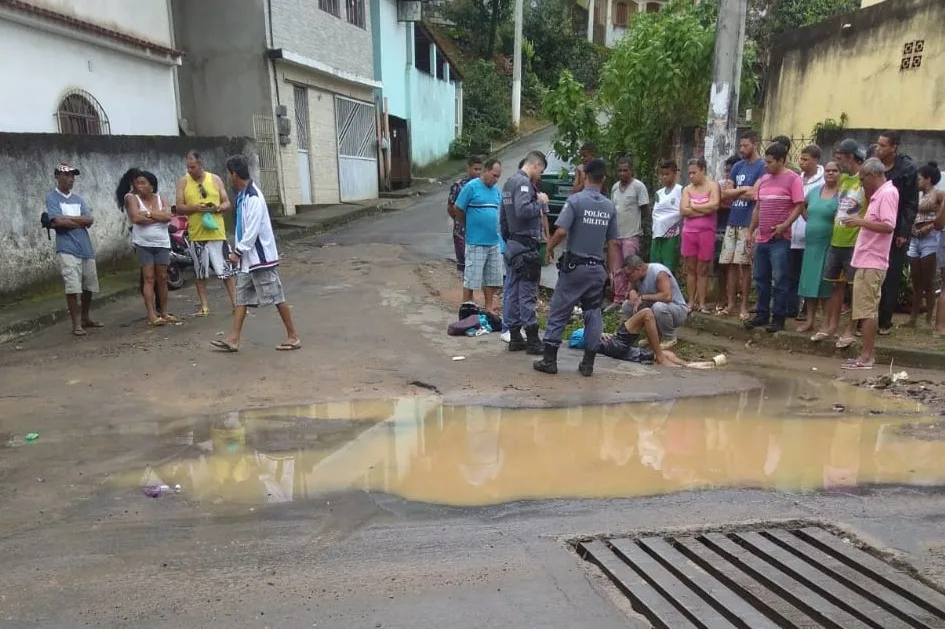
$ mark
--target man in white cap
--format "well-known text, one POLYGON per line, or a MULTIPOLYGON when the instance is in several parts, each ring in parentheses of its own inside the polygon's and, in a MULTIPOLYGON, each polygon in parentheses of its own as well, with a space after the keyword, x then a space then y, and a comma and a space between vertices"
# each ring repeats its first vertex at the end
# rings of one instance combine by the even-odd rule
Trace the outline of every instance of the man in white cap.
POLYGON ((91 319, 90 312, 92 297, 99 289, 94 253, 88 229, 94 222, 88 202, 82 197, 72 191, 79 170, 63 162, 54 169, 56 187, 47 193, 45 200, 45 212, 48 218, 48 225, 56 231, 56 250, 64 283, 67 304, 72 324, 72 333, 76 336, 86 336, 86 328, 101 328, 102 324, 91 319))

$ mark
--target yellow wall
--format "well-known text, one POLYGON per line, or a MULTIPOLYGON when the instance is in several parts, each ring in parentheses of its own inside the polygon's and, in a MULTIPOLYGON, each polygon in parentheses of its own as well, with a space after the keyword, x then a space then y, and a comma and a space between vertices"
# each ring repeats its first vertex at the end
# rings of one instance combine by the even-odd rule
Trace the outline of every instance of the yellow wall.
POLYGON ((879 3, 885 1, 883 0, 861 0, 861 8, 865 8, 879 3))
POLYGON ((793 137, 810 137, 813 125, 827 118, 838 119, 843 111, 848 117, 847 128, 918 130, 945 130, 945 72, 942 34, 945 30, 945 0, 885 0, 870 8, 811 27, 785 34, 781 43, 784 48, 774 50, 765 105, 764 137, 783 134, 793 137), (925 39, 921 67, 900 72, 904 43, 925 39), (852 25, 841 35, 844 22, 852 25))

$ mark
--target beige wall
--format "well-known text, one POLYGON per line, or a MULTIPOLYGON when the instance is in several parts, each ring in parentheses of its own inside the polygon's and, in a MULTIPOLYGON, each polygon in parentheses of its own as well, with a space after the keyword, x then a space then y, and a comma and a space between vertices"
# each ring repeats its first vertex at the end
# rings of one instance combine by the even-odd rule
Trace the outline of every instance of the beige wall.
POLYGON ((295 206, 302 200, 298 167, 298 149, 296 129, 296 115, 292 88, 296 85, 305 87, 308 91, 311 179, 313 188, 312 203, 318 205, 340 203, 340 193, 334 99, 336 94, 373 103, 373 88, 362 87, 287 64, 278 63, 276 80, 280 83, 280 101, 287 107, 290 124, 290 144, 280 148, 280 168, 283 182, 285 210, 287 215, 296 214, 295 206))
POLYGON ((828 118, 838 119, 843 111, 848 115, 848 128, 889 128, 907 130, 945 130, 945 67, 941 33, 945 31, 945 0, 887 0, 873 7, 784 35, 781 48, 774 51, 766 100, 763 136, 785 134, 791 137, 809 137, 815 124, 828 118), (900 71, 904 44, 917 40, 926 40, 920 68, 900 71))
POLYGON ((861 0, 861 8, 865 8, 879 3, 885 1, 883 0, 861 0))

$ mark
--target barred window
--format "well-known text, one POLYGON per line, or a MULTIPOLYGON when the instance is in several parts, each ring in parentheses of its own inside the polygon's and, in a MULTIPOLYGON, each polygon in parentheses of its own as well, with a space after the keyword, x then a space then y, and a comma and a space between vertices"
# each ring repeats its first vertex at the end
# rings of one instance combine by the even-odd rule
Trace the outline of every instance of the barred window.
POLYGON ((366 21, 364 0, 345 0, 346 4, 346 18, 349 23, 361 28, 366 28, 366 21))
POLYGON ((318 4, 320 9, 333 15, 337 17, 341 17, 340 13, 339 0, 319 0, 318 4))
POLYGON ((60 133, 82 135, 110 135, 110 127, 108 118, 98 101, 90 94, 82 90, 73 90, 66 94, 61 101, 55 114, 60 133))

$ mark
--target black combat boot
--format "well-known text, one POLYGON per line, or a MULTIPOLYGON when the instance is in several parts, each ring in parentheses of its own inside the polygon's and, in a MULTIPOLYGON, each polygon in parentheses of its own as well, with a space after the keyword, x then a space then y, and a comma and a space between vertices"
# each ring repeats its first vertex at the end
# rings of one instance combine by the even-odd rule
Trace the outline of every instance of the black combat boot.
POLYGON ((589 350, 585 350, 583 360, 579 363, 578 370, 582 376, 588 377, 592 376, 597 352, 589 350))
POLYGON ((521 333, 521 326, 514 326, 509 328, 510 336, 510 341, 508 345, 508 350, 514 352, 527 350, 527 345, 525 340, 521 333))
POLYGON ((534 369, 541 372, 554 375, 558 373, 557 362, 558 345, 556 346, 545 343, 543 346, 543 358, 540 360, 534 361, 533 366, 534 369))
POLYGON ((539 332, 538 325, 536 324, 525 327, 526 339, 526 353, 530 355, 543 355, 543 345, 539 337, 539 332))

